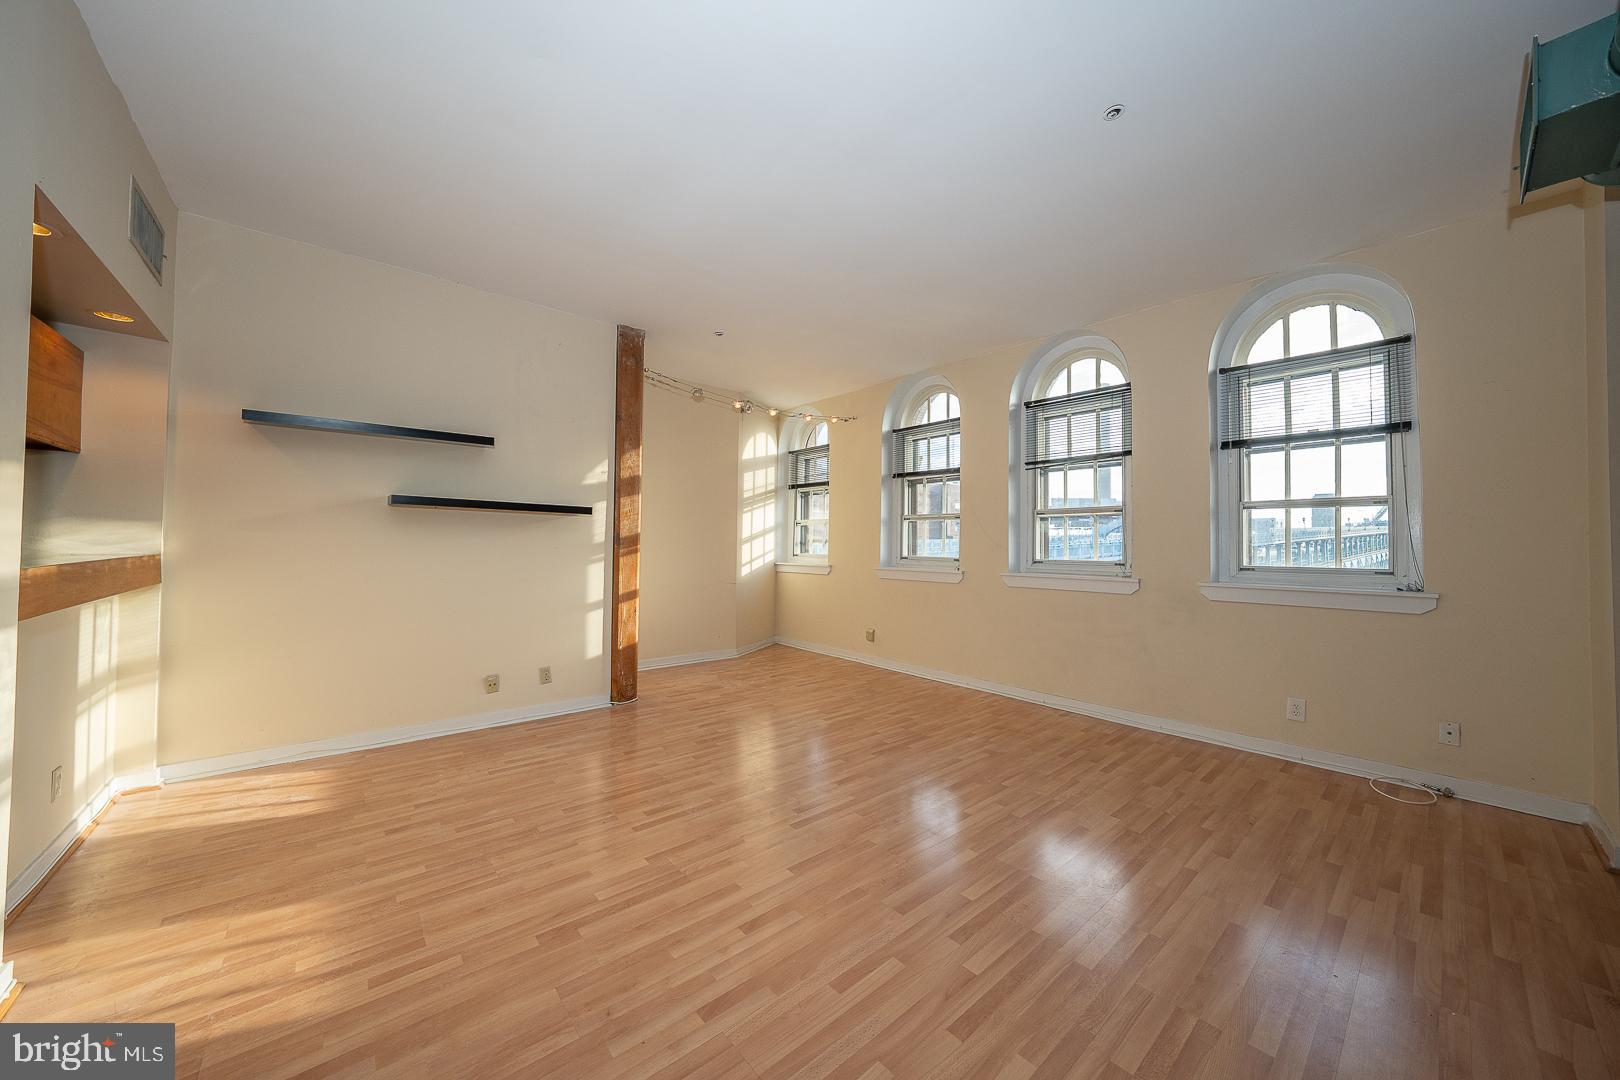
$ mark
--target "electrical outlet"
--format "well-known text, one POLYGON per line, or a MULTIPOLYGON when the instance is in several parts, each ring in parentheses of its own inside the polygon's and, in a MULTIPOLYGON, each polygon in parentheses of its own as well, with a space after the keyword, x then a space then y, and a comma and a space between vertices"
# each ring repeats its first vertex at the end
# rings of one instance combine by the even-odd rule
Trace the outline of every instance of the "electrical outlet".
POLYGON ((499 692, 500 688, 500 677, 498 673, 484 676, 483 683, 485 694, 493 694, 499 692))
POLYGON ((865 632, 865 640, 868 642, 875 642, 876 638, 876 632, 874 628, 867 628, 865 632))
POLYGON ((1453 746, 1460 746, 1460 722, 1441 722, 1438 728, 1438 740, 1441 744, 1453 746))
POLYGON ((54 802, 61 796, 63 781, 63 766, 57 766, 51 771, 50 790, 50 801, 54 802))
POLYGON ((1302 723, 1306 721, 1306 700, 1301 698, 1287 698, 1285 715, 1288 720, 1302 723))
POLYGON ((552 681, 552 674, 550 666, 544 666, 539 669, 539 682, 543 685, 549 685, 552 681))

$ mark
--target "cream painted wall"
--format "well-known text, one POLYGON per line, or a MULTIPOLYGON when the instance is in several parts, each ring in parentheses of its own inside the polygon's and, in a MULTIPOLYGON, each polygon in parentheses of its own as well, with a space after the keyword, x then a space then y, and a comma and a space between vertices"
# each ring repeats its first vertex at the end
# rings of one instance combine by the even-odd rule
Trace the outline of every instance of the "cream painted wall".
POLYGON ((664 659, 733 652, 773 637, 775 617, 775 422, 762 412, 740 416, 649 385, 645 397, 642 580, 640 659, 643 664, 664 659))
POLYGON ((30 230, 35 185, 41 188, 109 266, 158 327, 167 332, 172 324, 172 286, 159 284, 142 265, 127 240, 128 183, 133 173, 173 240, 176 210, 119 93, 107 74, 72 0, 9 0, 0 7, 0 849, 10 849, 18 632, 16 613, 17 568, 21 561, 24 464, 24 427, 32 249, 30 230))
POLYGON ((640 630, 639 659, 643 663, 660 659, 730 651, 736 648, 735 557, 739 423, 735 416, 648 384, 644 401, 644 428, 640 630))
POLYGON ((407 725, 606 696, 604 582, 613 409, 614 327, 320 248, 185 214, 182 219, 165 557, 159 762, 174 763, 407 725), (240 421, 246 407, 493 434, 498 443, 489 449, 258 427, 240 421), (390 492, 586 504, 595 509, 588 519, 388 508, 390 492), (487 673, 503 674, 502 692, 485 696, 480 680, 487 673), (539 685, 540 665, 551 665, 554 683, 539 685))
POLYGON ((1586 316, 1582 208, 1566 202, 1523 216, 1486 215, 1349 256, 1394 277, 1411 296, 1417 317, 1427 586, 1442 595, 1436 612, 1415 616, 1218 603, 1204 599, 1196 586, 1209 576, 1210 467, 1207 366, 1216 327, 1249 286, 1243 283, 1091 326, 1121 345, 1134 381, 1134 564, 1143 586, 1134 596, 1009 589, 999 579, 1007 564, 1007 408, 1011 381, 1033 342, 941 367, 962 397, 964 582, 949 584, 878 580, 879 430, 891 383, 816 404, 823 411, 861 418, 832 430, 834 569, 828 576, 790 575, 778 584, 779 635, 1113 707, 1583 801, 1592 797, 1592 675, 1589 634, 1591 492, 1588 477, 1586 316), (1559 529, 1531 531, 1536 557, 1524 558, 1525 537, 1506 512, 1526 497, 1559 529), (1538 419, 1536 454, 1496 431, 1522 432, 1524 416, 1538 419), (1299 726, 1282 717, 1288 695, 1309 700, 1309 722, 1299 726), (1462 721, 1461 747, 1438 745, 1436 723, 1462 721), (862 640, 868 625, 879 630, 875 646, 862 640))
POLYGON ((737 582, 735 636, 737 649, 747 649, 774 637, 776 616, 776 573, 773 565, 778 558, 777 499, 778 469, 776 421, 760 410, 740 417, 738 435, 736 503, 732 517, 736 530, 734 563, 737 582))

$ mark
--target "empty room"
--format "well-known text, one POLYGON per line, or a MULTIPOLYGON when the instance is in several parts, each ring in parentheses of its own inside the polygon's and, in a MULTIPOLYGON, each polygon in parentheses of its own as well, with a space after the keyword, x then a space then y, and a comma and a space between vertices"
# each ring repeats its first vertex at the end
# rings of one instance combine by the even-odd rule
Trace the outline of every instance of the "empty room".
POLYGON ((1620 1078, 1620 742, 1616 682, 1620 555, 1620 16, 1613 0, 1247 0, 1120 5, 1074 0, 774 4, 527 0, 0 0, 0 983, 0 1077, 844 1080, 1620 1078))

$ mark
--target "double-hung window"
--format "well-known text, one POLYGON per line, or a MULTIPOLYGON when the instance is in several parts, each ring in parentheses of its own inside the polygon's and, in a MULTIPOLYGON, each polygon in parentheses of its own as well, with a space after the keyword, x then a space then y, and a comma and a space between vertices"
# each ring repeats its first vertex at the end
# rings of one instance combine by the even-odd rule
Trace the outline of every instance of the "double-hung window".
POLYGON ((1412 335, 1389 333, 1370 313, 1349 300, 1308 300, 1262 321, 1235 364, 1217 370, 1218 443, 1227 516, 1229 579, 1412 588, 1422 587, 1413 537, 1408 458, 1414 451, 1416 412, 1412 335))
POLYGON ((1120 364, 1106 356, 1065 357, 1040 381, 1041 395, 1023 404, 1023 465, 1029 521, 1026 556, 1032 569, 1057 568, 1122 572, 1128 564, 1127 523, 1127 471, 1131 450, 1131 387, 1120 364))
POLYGON ((961 458, 960 405, 956 394, 941 390, 928 391, 909 411, 909 424, 891 430, 892 483, 896 485, 895 498, 899 510, 899 557, 903 560, 958 560, 960 555, 960 476, 961 458))
POLYGON ((827 422, 816 423, 809 431, 802 446, 789 452, 789 485, 793 504, 792 554, 795 558, 826 559, 829 548, 830 489, 830 466, 827 422))

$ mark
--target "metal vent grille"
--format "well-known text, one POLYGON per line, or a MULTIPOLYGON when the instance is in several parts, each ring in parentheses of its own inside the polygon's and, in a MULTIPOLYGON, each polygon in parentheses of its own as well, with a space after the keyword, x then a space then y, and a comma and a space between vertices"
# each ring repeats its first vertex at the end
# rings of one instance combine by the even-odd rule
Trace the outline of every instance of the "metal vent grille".
POLYGON ((163 277, 165 234, 147 200, 132 177, 130 187, 129 237, 132 243, 150 270, 161 284, 163 277))

